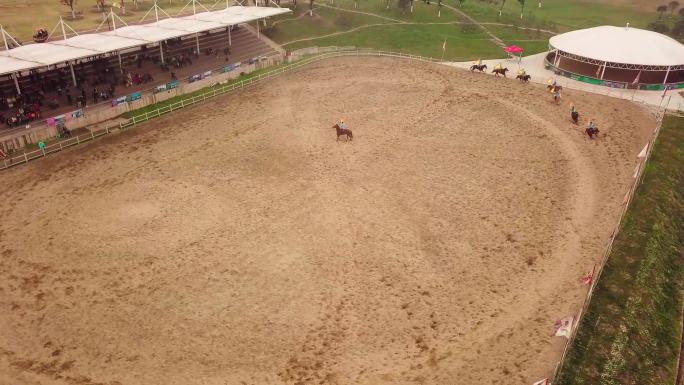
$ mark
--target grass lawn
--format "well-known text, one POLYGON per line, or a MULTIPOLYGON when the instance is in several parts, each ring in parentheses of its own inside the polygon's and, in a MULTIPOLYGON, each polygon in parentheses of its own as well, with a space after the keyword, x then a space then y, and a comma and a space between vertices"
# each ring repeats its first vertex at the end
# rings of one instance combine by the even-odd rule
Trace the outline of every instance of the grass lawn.
POLYGON ((463 32, 460 25, 389 25, 368 28, 360 31, 304 42, 296 43, 286 46, 287 49, 296 49, 314 45, 321 46, 355 46, 361 48, 375 48, 410 53, 427 57, 438 58, 442 57, 442 45, 446 37, 447 47, 444 59, 452 61, 463 60, 474 60, 479 58, 500 57, 504 56, 502 50, 488 39, 487 35, 483 31, 463 32))
MULTIPOLYGON (((644 0, 643 3, 653 3, 653 7, 647 7, 635 4, 631 6, 622 1, 560 0, 542 0, 542 8, 538 7, 538 0, 527 0, 522 22, 520 18, 521 11, 520 4, 517 0, 506 0, 501 18, 499 18, 500 1, 487 2, 479 0, 465 0, 463 4, 463 11, 481 22, 500 22, 508 24, 518 24, 539 25, 548 29, 555 29, 561 32, 601 25, 610 25, 623 26, 628 22, 635 27, 646 27, 657 16, 655 10, 657 6, 666 3, 649 0, 644 0)), ((456 5, 457 1, 449 0, 449 4, 456 5)))
POLYGON ((684 287, 684 188, 684 118, 667 117, 646 169, 643 182, 639 187, 623 223, 609 259, 567 358, 561 375, 553 385, 626 384, 653 385, 673 385, 680 344, 682 320, 682 291, 684 287))

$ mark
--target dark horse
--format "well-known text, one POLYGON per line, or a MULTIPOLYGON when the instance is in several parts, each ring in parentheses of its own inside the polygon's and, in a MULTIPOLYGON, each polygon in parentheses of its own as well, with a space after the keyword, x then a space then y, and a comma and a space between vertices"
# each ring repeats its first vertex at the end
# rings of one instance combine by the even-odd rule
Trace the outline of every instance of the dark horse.
POLYGON ((530 81, 531 77, 531 75, 527 74, 523 74, 525 75, 517 75, 516 79, 519 79, 521 82, 526 83, 530 81))
POLYGON ((344 129, 339 126, 339 124, 336 124, 332 127, 336 129, 337 137, 338 142, 340 137, 341 136, 346 135, 348 140, 353 140, 353 135, 351 130, 349 129, 344 129))
POLYGON ((510 70, 507 68, 496 68, 491 72, 494 73, 497 78, 500 75, 504 75, 502 76, 506 77, 506 72, 510 70))
POLYGON ((481 72, 484 72, 485 69, 487 69, 487 65, 485 64, 478 65, 476 64, 477 65, 473 65, 470 67, 470 71, 472 72, 475 70, 477 70, 481 72))
POLYGON ((576 126, 578 123, 579 117, 579 113, 576 111, 572 111, 571 114, 571 118, 576 126))
POLYGON ((593 140, 594 136, 598 137, 599 131, 598 127, 594 127, 596 126, 592 127, 587 127, 585 130, 586 134, 588 135, 591 140, 592 138, 593 140))

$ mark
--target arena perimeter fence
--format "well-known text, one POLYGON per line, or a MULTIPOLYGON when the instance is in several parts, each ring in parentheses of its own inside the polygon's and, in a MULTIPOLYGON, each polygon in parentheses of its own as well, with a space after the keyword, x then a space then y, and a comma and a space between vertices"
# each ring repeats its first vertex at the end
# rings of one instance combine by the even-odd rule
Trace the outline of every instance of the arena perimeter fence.
MULTIPOLYGON (((327 49, 306 49, 293 55, 295 59, 302 58, 289 64, 284 64, 280 67, 245 80, 237 81, 230 84, 216 85, 198 95, 186 97, 177 102, 135 116, 125 121, 80 135, 49 145, 44 148, 12 157, 5 158, 1 170, 55 153, 67 148, 117 131, 121 131, 138 124, 163 115, 207 100, 226 93, 238 90, 274 77, 329 58, 349 56, 379 56, 404 58, 426 62, 439 63, 441 60, 397 52, 366 49, 349 48, 327 49)), ((634 181, 625 198, 618 220, 604 251, 602 258, 593 276, 592 282, 576 320, 575 325, 579 325, 587 309, 600 276, 612 250, 613 244, 617 235, 626 212, 636 190, 643 178, 643 172, 661 128, 666 109, 665 107, 656 112, 657 125, 648 143, 646 157, 638 164, 634 181)), ((578 327, 573 327, 571 335, 568 340, 551 379, 552 383, 560 376, 565 358, 574 341, 578 327)))
POLYGON ((636 166, 633 182, 625 196, 618 220, 607 243, 601 260, 597 265, 588 291, 576 320, 570 336, 567 341, 559 361, 550 380, 550 384, 554 384, 556 379, 560 378, 565 360, 569 351, 572 347, 583 316, 585 315, 603 270, 611 254, 614 242, 620 230, 620 228, 636 190, 643 180, 644 171, 647 163, 651 156, 656 141, 661 129, 666 112, 666 106, 661 110, 656 112, 656 126, 647 145, 647 149, 645 157, 636 166))
POLYGON ((346 48, 312 50, 307 48, 305 52, 295 52, 294 58, 300 60, 287 64, 283 64, 279 67, 244 80, 235 80, 227 84, 215 84, 205 91, 193 96, 187 96, 176 102, 158 108, 154 110, 141 113, 121 122, 108 125, 100 129, 93 129, 86 133, 78 135, 49 144, 36 150, 19 154, 11 154, 4 158, 0 164, 0 170, 7 169, 48 155, 117 131, 121 131, 154 118, 188 107, 226 93, 232 92, 317 62, 331 58, 349 56, 379 56, 404 58, 427 62, 440 62, 436 59, 397 52, 366 49, 358 49, 351 47, 346 48))

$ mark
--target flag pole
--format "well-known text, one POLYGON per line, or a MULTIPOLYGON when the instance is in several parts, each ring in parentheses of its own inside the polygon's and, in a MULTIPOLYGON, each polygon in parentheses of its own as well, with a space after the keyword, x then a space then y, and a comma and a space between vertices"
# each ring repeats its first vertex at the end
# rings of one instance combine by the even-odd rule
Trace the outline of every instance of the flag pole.
POLYGON ((442 46, 443 50, 442 55, 440 61, 443 61, 445 55, 446 47, 446 38, 444 39, 443 48, 442 46))

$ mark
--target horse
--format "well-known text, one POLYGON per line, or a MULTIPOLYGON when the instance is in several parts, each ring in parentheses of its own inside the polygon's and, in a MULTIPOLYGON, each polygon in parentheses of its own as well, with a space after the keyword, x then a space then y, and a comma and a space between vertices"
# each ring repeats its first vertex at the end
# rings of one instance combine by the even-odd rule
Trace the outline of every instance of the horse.
POLYGON ((526 83, 530 81, 531 77, 531 75, 527 74, 523 74, 525 75, 517 75, 516 79, 519 79, 521 82, 526 83))
POLYGON ((485 69, 487 69, 487 65, 485 64, 478 65, 476 64, 470 67, 470 71, 472 72, 475 70, 477 70, 481 72, 484 72, 485 69))
POLYGON ((510 70, 507 68, 496 68, 494 69, 493 69, 492 73, 494 73, 496 77, 499 77, 499 75, 504 75, 502 76, 506 77, 506 72, 510 70))
POLYGON ((578 123, 579 117, 579 113, 576 111, 572 111, 571 114, 571 118, 576 126, 578 123))
POLYGON ((592 127, 587 127, 585 130, 585 132, 589 137, 591 140, 592 138, 593 140, 594 136, 598 137, 599 131, 598 127, 594 127, 596 126, 592 127))
POLYGON ((345 129, 340 127, 339 124, 336 124, 332 127, 336 129, 337 139, 338 142, 340 137, 341 136, 345 135, 347 136, 347 140, 353 140, 353 134, 351 130, 349 129, 345 129))

